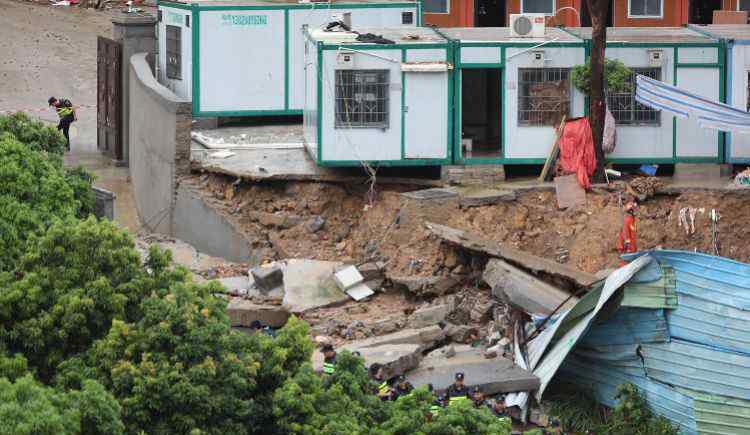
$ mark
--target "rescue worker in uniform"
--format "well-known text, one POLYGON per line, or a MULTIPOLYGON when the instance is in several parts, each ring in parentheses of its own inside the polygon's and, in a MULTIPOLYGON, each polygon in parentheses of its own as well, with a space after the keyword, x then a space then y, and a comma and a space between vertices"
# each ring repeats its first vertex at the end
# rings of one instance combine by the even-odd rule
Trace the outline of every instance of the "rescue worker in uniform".
POLYGON ((623 227, 618 237, 618 252, 621 254, 634 253, 638 251, 637 244, 636 219, 635 214, 638 208, 638 202, 634 199, 630 199, 625 205, 625 214, 623 220, 623 227))
POLYGON ((455 379, 453 384, 448 388, 446 393, 448 397, 448 404, 453 405, 458 403, 470 401, 471 399, 468 388, 464 385, 464 373, 458 371, 455 375, 455 379))
POLYGON ((57 129, 62 132, 66 140, 66 150, 70 152, 70 145, 69 130, 70 126, 76 119, 76 115, 75 110, 72 104, 69 100, 63 98, 59 99, 55 97, 49 97, 48 102, 49 106, 54 108, 59 118, 59 122, 57 126, 57 129))
POLYGON ((393 399, 394 393, 391 387, 387 381, 384 376, 384 371, 382 365, 377 363, 375 363, 370 366, 370 374, 375 383, 375 388, 377 397, 384 401, 388 401, 393 399))
POLYGON ((473 402, 474 407, 478 409, 485 407, 489 407, 485 400, 485 396, 479 387, 475 387, 472 391, 471 398, 473 402))
POLYGON ((441 409, 445 404, 441 401, 441 396, 436 396, 435 394, 433 385, 430 383, 427 388, 429 392, 433 394, 434 399, 430 407, 430 420, 435 417, 440 413, 441 409))
POLYGON ((336 352, 331 344, 325 344, 322 349, 323 355, 324 355, 323 374, 327 376, 330 376, 334 374, 336 369, 336 352))
POLYGON ((411 394, 414 388, 412 384, 408 382, 403 374, 402 374, 397 377, 397 384, 394 390, 395 397, 398 398, 398 397, 407 396, 411 394))

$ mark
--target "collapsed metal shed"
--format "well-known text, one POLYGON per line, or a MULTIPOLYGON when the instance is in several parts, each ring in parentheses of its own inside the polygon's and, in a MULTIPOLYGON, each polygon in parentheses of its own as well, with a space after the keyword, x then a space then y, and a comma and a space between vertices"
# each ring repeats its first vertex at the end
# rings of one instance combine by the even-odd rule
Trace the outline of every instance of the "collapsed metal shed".
MULTIPOLYGON (((728 91, 726 95, 726 103, 735 107, 746 111, 750 110, 750 25, 710 25, 704 26, 690 25, 692 29, 723 41, 725 46, 726 56, 726 84, 728 91)), ((725 133, 726 163, 750 163, 750 134, 725 133)))
MULTIPOLYGON (((635 73, 674 85, 712 100, 725 101, 725 56, 721 41, 691 29, 682 27, 668 28, 617 28, 607 28, 606 57, 620 60, 635 73)), ((724 158, 723 147, 723 133, 702 128, 694 121, 677 117, 642 105, 634 101, 635 85, 631 91, 608 95, 608 106, 617 122, 617 146, 614 152, 607 156, 608 161, 616 163, 668 163, 691 162, 722 162, 724 158)), ((591 28, 574 28, 569 31, 591 42, 591 28)))
POLYGON ((446 28, 438 30, 452 42, 455 64, 453 94, 455 108, 454 113, 453 153, 455 163, 543 164, 552 148, 555 137, 555 129, 564 114, 567 118, 583 116, 585 112, 585 97, 572 86, 570 71, 574 66, 584 63, 586 56, 584 40, 560 29, 548 27, 541 38, 521 38, 512 36, 509 28, 446 28))
POLYGON ((356 41, 357 34, 350 32, 336 32, 314 31, 307 33, 304 126, 305 146, 320 166, 359 166, 364 162, 380 166, 435 165, 449 164, 451 160, 451 100, 450 87, 452 80, 449 42, 431 28, 409 28, 377 29, 355 28, 361 34, 373 34, 386 39, 380 43, 356 41))
MULTIPOLYGON (((650 408, 676 425, 682 434, 750 434, 750 327, 750 265, 723 258, 692 252, 659 250, 631 255, 632 262, 610 275, 603 287, 597 287, 529 343, 529 363, 545 387, 554 376, 591 391, 602 404, 616 406, 618 386, 629 382, 638 388, 650 408)), ((539 389, 536 398, 541 398, 545 390, 539 389)))
POLYGON ((354 27, 372 27, 411 28, 421 25, 421 2, 417 0, 333 0, 324 3, 295 0, 183 0, 159 2, 158 80, 179 96, 192 99, 194 117, 262 116, 267 115, 301 115, 304 101, 304 27, 315 29, 341 18, 349 19, 354 27))

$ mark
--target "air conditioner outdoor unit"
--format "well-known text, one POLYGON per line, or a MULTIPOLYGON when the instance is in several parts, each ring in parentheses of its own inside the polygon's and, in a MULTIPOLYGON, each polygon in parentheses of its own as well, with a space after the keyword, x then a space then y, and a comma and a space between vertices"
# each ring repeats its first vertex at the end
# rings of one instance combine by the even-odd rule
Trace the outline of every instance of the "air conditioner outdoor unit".
POLYGON ((545 35, 545 14, 510 14, 510 34, 514 37, 524 37, 543 38, 545 35))

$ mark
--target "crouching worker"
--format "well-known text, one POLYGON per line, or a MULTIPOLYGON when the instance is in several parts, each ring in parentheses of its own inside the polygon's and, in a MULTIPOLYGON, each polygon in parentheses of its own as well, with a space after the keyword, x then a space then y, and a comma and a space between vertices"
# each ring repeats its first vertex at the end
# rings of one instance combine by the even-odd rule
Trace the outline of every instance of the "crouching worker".
POLYGON ((336 353, 333 346, 330 344, 325 344, 322 349, 323 354, 324 358, 323 371, 323 375, 330 376, 334 374, 336 369, 336 353))
POLYGON ((57 129, 62 132, 66 140, 66 150, 70 152, 70 141, 69 132, 70 126, 76 119, 76 113, 72 104, 69 100, 64 98, 58 99, 54 97, 49 97, 48 102, 49 106, 54 108, 59 118, 59 122, 57 126, 57 129))
POLYGON ((393 400, 394 396, 394 392, 386 379, 385 380, 383 365, 375 363, 370 366, 370 375, 373 380, 375 385, 374 387, 376 395, 380 400, 385 401, 393 400))

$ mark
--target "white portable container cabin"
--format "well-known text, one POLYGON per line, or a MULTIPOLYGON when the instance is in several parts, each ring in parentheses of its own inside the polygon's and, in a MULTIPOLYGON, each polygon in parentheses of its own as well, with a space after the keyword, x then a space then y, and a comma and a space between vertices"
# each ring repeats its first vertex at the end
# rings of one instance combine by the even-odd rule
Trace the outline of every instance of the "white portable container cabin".
MULTIPOLYGON (((724 46, 726 65, 725 79, 727 84, 726 103, 743 110, 750 111, 750 25, 715 25, 699 26, 691 25, 692 29, 721 40, 724 46)), ((745 134, 726 132, 725 137, 725 159, 726 163, 745 164, 750 163, 750 135, 745 134)))
POLYGON ((304 101, 304 41, 303 28, 316 29, 344 16, 355 27, 413 28, 422 24, 421 0, 332 0, 324 2, 293 0, 178 0, 180 1, 159 1, 158 80, 180 96, 192 99, 194 117, 262 116, 267 115, 301 115, 304 101))
POLYGON ((574 88, 570 79, 570 70, 585 61, 585 41, 558 28, 547 27, 543 37, 519 37, 511 35, 510 28, 440 28, 440 32, 452 42, 455 63, 453 95, 455 109, 454 114, 453 151, 455 164, 544 164, 553 146, 555 131, 564 115, 568 118, 584 116, 585 110, 585 96, 574 88))
MULTIPOLYGON (((714 100, 724 101, 725 88, 724 73, 724 55, 720 41, 686 27, 664 28, 633 28, 618 27, 607 29, 606 57, 619 60, 636 73, 651 77, 714 100)), ((694 120, 684 119, 636 103, 634 99, 635 86, 631 91, 608 95, 608 107, 617 121, 617 142, 615 152, 606 156, 610 163, 642 163, 721 162, 723 158, 723 134, 713 130, 701 128, 694 120)), ((591 28, 568 29, 590 42, 591 28)))
POLYGON ((352 33, 313 31, 308 33, 305 47, 306 65, 304 124, 304 136, 308 151, 320 166, 359 166, 364 162, 380 166, 410 166, 447 164, 451 162, 451 107, 450 90, 451 82, 450 47, 448 42, 433 29, 424 27, 415 28, 367 29, 354 27, 357 32, 379 35, 393 43, 376 43, 354 42, 352 33))

